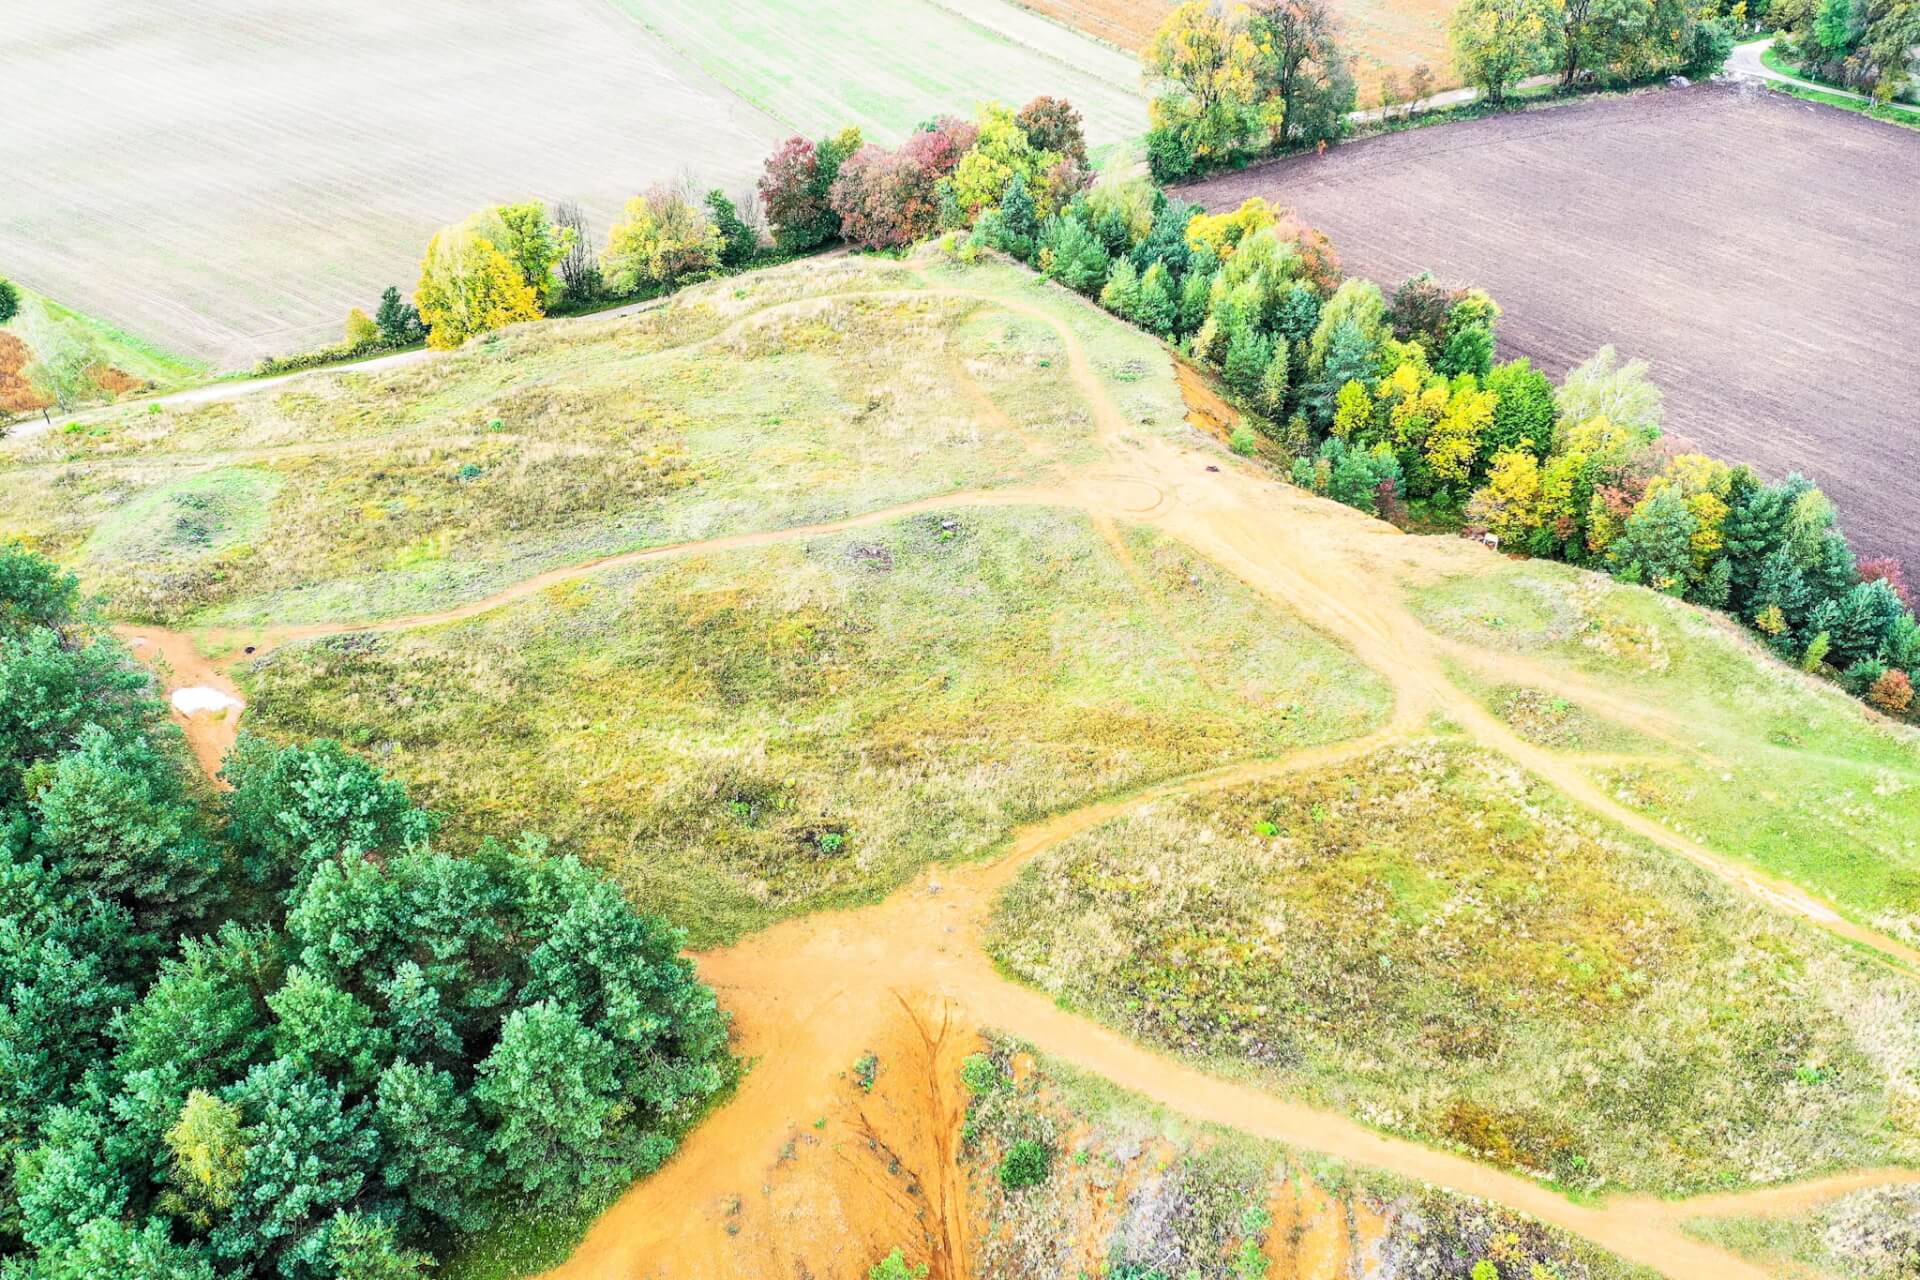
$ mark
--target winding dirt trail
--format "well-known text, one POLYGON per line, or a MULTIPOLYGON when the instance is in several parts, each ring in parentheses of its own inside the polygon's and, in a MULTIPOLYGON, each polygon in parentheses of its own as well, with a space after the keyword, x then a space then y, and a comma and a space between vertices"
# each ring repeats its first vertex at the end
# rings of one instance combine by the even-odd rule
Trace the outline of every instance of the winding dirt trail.
MULTIPOLYGON (((694 958, 735 1018, 738 1053, 755 1064, 732 1100, 693 1131, 677 1158, 619 1200, 548 1280, 624 1280, 645 1276, 741 1275, 740 1195, 790 1157, 807 1121, 832 1109, 846 1069, 907 1009, 916 1019, 930 1071, 930 1113, 951 1121, 953 1101, 937 1083, 963 1027, 994 1026, 1179 1112, 1504 1204, 1678 1280, 1757 1280, 1765 1271, 1681 1233, 1678 1222, 1694 1215, 1789 1211, 1859 1187, 1920 1180, 1916 1170, 1859 1171, 1794 1186, 1668 1202, 1635 1196, 1579 1205, 1531 1180, 1367 1128, 1348 1118, 1187 1067, 1055 1006, 1045 995, 1000 977, 981 946, 995 896, 1030 859, 1093 826, 1173 798, 1351 762, 1446 718, 1592 812, 1715 874, 1730 885, 1900 965, 1920 967, 1920 951, 1855 924, 1810 894, 1678 835, 1611 799, 1571 759, 1524 741, 1446 676, 1450 645, 1419 622, 1385 584, 1406 573, 1459 572, 1465 544, 1415 538, 1227 461, 1222 453, 1143 434, 1121 414, 1072 328, 1047 308, 983 292, 931 287, 915 296, 969 295, 1049 325, 1064 345, 1068 376, 1093 416, 1104 459, 1050 487, 951 494, 833 522, 639 551, 551 571, 456 609, 371 623, 279 628, 247 638, 255 654, 285 643, 356 631, 392 632, 472 618, 559 583, 624 564, 704 550, 749 547, 885 523, 916 512, 1023 503, 1080 507, 1107 531, 1115 521, 1149 522, 1344 643, 1392 685, 1394 710, 1387 726, 1360 739, 1208 772, 1087 805, 1019 830, 992 861, 933 868, 879 904, 795 919, 694 958)), ((188 637, 147 629, 123 632, 172 665, 172 679, 233 691, 224 668, 247 654, 209 662, 188 637)), ((966 1277, 965 1232, 945 1181, 937 1185, 941 1276, 966 1277)), ((838 1275, 844 1246, 827 1223, 779 1242, 794 1267, 813 1257, 838 1275)), ((198 759, 211 769, 234 737, 238 715, 185 721, 198 759)), ((1527 680, 1580 701, 1594 691, 1535 666, 1527 680)), ((1663 720, 1661 711, 1609 692, 1607 711, 1663 720)))

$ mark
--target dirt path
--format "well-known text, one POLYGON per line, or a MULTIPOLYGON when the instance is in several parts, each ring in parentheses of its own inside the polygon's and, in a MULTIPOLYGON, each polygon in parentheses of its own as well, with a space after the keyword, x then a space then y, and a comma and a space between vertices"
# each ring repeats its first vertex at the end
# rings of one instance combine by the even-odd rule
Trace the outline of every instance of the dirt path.
MULTIPOLYGON (((1871 96, 1843 88, 1820 83, 1777 71, 1764 62, 1763 55, 1776 42, 1771 38, 1734 45, 1725 68, 1731 75, 1790 85, 1870 105, 1875 101, 1871 96)), ((1920 109, 1904 103, 1895 102, 1886 105, 1913 115, 1920 114, 1920 109)))
MULTIPOLYGON (((1045 995, 1002 979, 982 951, 982 934, 996 895, 1029 860, 1082 831, 1166 799, 1349 762, 1423 729, 1441 715, 1589 809, 1767 902, 1898 963, 1920 964, 1916 950, 1853 924, 1804 891, 1683 838, 1605 796, 1574 761, 1524 741, 1445 676, 1446 647, 1382 584, 1402 573, 1458 572, 1471 550, 1456 542, 1408 538, 1387 526, 1225 461, 1221 452, 1136 433, 1109 396, 1072 328, 1044 307, 962 290, 925 290, 980 297, 1051 326, 1064 344, 1069 377, 1092 412, 1105 459, 1056 487, 945 495, 840 521, 637 552, 552 571, 456 609, 375 623, 277 629, 254 639, 254 649, 349 631, 397 631, 474 617, 558 583, 621 564, 697 551, 747 547, 882 523, 914 512, 1013 502, 1079 506, 1098 521, 1148 521, 1344 643, 1390 683, 1396 700, 1388 727, 1360 739, 1197 775, 1077 809, 1016 831, 1002 854, 989 862, 935 868, 875 906, 803 916, 695 958, 734 1016, 740 1055, 756 1064, 732 1100, 693 1132, 680 1155, 605 1213, 553 1280, 741 1274, 735 1233, 742 1189, 783 1160, 801 1121, 826 1114, 843 1073, 900 1009, 940 1009, 941 1027, 993 1025, 1180 1112, 1511 1206, 1678 1280, 1750 1280, 1765 1272, 1678 1231, 1678 1218, 1703 1213, 1777 1212, 1861 1185, 1920 1180, 1916 1171, 1866 1171, 1803 1185, 1671 1203, 1636 1197, 1583 1206, 1528 1180, 1176 1062, 1053 1005, 1045 995)), ((230 691, 233 685, 182 636, 132 629, 123 634, 169 659, 179 679, 230 691)), ((939 1187, 943 1274, 965 1276, 949 1187, 939 1187)), ((231 741, 237 718, 188 727, 203 766, 231 741)), ((921 1020, 929 1062, 951 1052, 946 1029, 936 1039, 921 1020)), ((793 1258, 836 1243, 789 1233, 793 1258)), ((1558 692, 1556 673, 1534 668, 1528 681, 1558 692)), ((950 1118, 950 1096, 927 1103, 950 1118)))

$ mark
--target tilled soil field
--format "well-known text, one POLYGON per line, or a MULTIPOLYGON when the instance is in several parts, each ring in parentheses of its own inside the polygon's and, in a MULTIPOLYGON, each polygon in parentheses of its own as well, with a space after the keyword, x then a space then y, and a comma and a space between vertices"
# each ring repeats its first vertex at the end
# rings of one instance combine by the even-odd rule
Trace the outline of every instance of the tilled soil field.
POLYGON ((1183 194, 1218 210, 1257 194, 1293 207, 1333 238, 1348 271, 1391 285, 1420 270, 1488 288, 1502 304, 1501 357, 1528 356, 1555 377, 1610 342, 1626 357, 1647 358, 1666 396, 1668 430, 1725 459, 1749 461, 1769 476, 1799 469, 1827 489, 1860 550, 1920 560, 1920 205, 1920 134, 1763 90, 1701 85, 1400 133, 1284 160, 1191 186, 1183 194))

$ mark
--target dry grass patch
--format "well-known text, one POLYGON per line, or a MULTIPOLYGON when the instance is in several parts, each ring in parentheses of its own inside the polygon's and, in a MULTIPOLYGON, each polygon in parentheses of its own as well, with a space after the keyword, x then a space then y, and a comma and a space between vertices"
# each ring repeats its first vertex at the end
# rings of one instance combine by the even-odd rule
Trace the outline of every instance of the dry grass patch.
POLYGON ((1785 1280, 1910 1280, 1920 1268, 1920 1188, 1908 1186, 1873 1189, 1842 1196, 1808 1213, 1771 1217, 1693 1219, 1683 1225, 1691 1233, 1770 1267, 1785 1280))
POLYGON ((350 636, 280 651, 242 674, 254 728, 283 737, 333 736, 370 751, 463 829, 538 829, 599 859, 647 905, 711 941, 795 912, 867 898, 898 884, 925 862, 985 851, 1023 821, 1155 779, 1361 733, 1384 714, 1385 686, 1338 649, 1167 539, 1141 528, 1122 532, 1137 580, 1081 514, 1012 507, 932 514, 849 534, 645 565, 574 582, 462 625, 392 636, 350 636))
POLYGON ((122 617, 221 626, 374 618, 430 611, 484 596, 543 570, 639 548, 835 519, 953 491, 1044 481, 1056 464, 1092 457, 1091 413, 1060 390, 1061 342, 1045 324, 994 305, 996 296, 1042 301, 1094 335, 1121 396, 1142 422, 1178 421, 1170 369, 1155 345, 1002 269, 938 270, 934 283, 987 296, 923 293, 928 278, 904 267, 816 263, 714 283, 651 312, 611 321, 523 326, 442 358, 388 371, 330 376, 231 402, 123 415, 24 443, 0 456, 0 528, 74 564, 122 617), (203 491, 248 486, 267 497, 263 511, 213 537, 174 537, 181 505, 203 491))
POLYGON ((1570 813, 1558 799, 1506 764, 1444 741, 1427 741, 1327 774, 1162 804, 1078 837, 1040 858, 1005 895, 990 944, 1008 970, 1126 1032, 1217 1069, 1334 1106, 1374 1123, 1585 1190, 1625 1187, 1666 1192, 1785 1179, 1824 1169, 1920 1157, 1920 990, 1727 892, 1718 882, 1570 813))
POLYGON ((989 1035, 987 1051, 968 1060, 961 1074, 970 1096, 960 1157, 980 1226, 973 1256, 981 1273, 1012 1280, 1102 1275, 1128 1280, 1168 1277, 1244 1280, 1247 1276, 1305 1277, 1369 1275, 1464 1278, 1477 1263, 1491 1262, 1501 1276, 1550 1276, 1560 1280, 1649 1280, 1651 1274, 1507 1210, 1216 1126, 1197 1124, 1008 1038, 989 1035), (1038 1143, 1052 1154, 1046 1179, 1033 1187, 1009 1189, 1002 1174, 1008 1153, 1021 1143, 1038 1143))

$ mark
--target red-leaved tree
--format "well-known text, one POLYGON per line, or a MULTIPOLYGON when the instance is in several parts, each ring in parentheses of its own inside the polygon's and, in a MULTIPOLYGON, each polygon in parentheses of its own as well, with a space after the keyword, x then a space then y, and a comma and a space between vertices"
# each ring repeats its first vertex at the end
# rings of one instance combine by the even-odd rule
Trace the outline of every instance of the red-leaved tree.
POLYGON ((869 143, 843 163, 831 192, 831 206, 840 219, 841 233, 848 241, 870 248, 900 247, 934 234, 939 228, 940 180, 952 171, 978 134, 971 123, 943 117, 931 127, 912 134, 898 149, 890 151, 869 143))
POLYGON ((1914 599, 1909 585, 1904 576, 1903 566, 1899 560, 1893 557, 1872 557, 1859 560, 1856 568, 1861 582, 1868 583, 1878 580, 1885 580, 1895 593, 1903 605, 1912 610, 1914 606, 1914 599))
POLYGON ((762 207, 778 248, 784 252, 803 252, 829 240, 836 232, 836 220, 829 203, 826 184, 822 181, 821 160, 814 142, 796 135, 786 140, 767 160, 758 188, 762 207))

